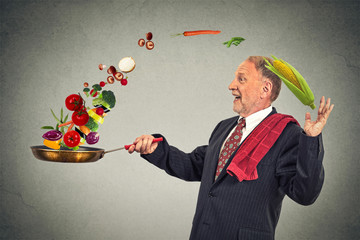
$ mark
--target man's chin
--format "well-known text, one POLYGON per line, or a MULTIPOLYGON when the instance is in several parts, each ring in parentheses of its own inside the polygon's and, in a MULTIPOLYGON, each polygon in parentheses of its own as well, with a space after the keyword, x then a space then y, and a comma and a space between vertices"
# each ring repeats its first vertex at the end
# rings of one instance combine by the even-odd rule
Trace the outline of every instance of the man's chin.
POLYGON ((242 110, 242 108, 240 108, 237 106, 233 106, 233 111, 238 114, 240 114, 242 110))

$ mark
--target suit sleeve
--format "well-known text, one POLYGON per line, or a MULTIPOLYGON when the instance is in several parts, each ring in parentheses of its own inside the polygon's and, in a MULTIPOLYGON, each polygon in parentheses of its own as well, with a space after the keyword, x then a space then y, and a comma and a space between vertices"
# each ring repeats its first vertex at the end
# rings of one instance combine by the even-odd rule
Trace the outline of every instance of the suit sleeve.
POLYGON ((204 164, 204 160, 207 146, 200 146, 195 149, 190 153, 186 153, 180 150, 175 147, 169 145, 166 139, 162 135, 158 134, 154 134, 153 137, 163 137, 164 139, 158 146, 154 152, 150 154, 143 154, 140 156, 148 161, 158 167, 164 170, 170 175, 188 181, 200 181, 204 164))
POLYGON ((315 202, 320 193, 324 180, 324 170, 322 162, 324 154, 324 151, 322 141, 322 135, 315 137, 307 136, 300 127, 291 124, 291 127, 287 126, 283 133, 286 137, 282 140, 283 146, 277 161, 276 174, 281 190, 297 203, 304 205, 309 205, 315 202))
MULTIPOLYGON (((142 154, 141 156, 149 162, 162 169, 170 175, 187 181, 201 181, 202 174, 208 145, 200 146, 196 148, 190 153, 186 153, 180 150, 173 146, 169 145, 165 137, 159 134, 152 134, 155 138, 159 137, 163 137, 164 141, 160 142, 158 146, 154 152, 150 154, 142 154)), ((210 136, 209 143, 211 142, 215 134, 221 125, 223 121, 222 120, 215 128, 210 136)))

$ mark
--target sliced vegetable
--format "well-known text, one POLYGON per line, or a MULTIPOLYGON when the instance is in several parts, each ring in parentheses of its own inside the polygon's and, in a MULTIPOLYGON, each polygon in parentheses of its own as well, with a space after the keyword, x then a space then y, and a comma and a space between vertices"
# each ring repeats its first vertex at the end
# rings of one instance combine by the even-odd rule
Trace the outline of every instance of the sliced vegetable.
POLYGON ((90 129, 86 126, 79 126, 80 130, 86 135, 88 135, 90 133, 90 129))
POLYGON ((80 137, 84 139, 86 138, 86 136, 79 128, 75 127, 75 131, 79 133, 80 137))
POLYGON ((88 111, 88 115, 96 121, 101 124, 104 122, 104 118, 100 116, 97 114, 96 113, 96 108, 88 111))
POLYGON ((106 65, 102 64, 99 64, 98 66, 99 70, 104 70, 102 69, 106 68, 106 65))
POLYGON ((99 140, 99 134, 96 132, 91 132, 87 135, 86 140, 86 142, 89 144, 96 144, 99 140))
POLYGON ((117 81, 119 81, 124 78, 123 74, 121 72, 118 72, 114 73, 114 76, 117 81))
POLYGON ((145 40, 142 38, 138 40, 138 44, 141 48, 142 47, 145 45, 145 40))
POLYGON ((120 70, 121 71, 125 73, 129 73, 129 72, 133 71, 136 65, 136 64, 133 58, 131 57, 125 57, 120 60, 118 65, 120 70))
POLYGON ((147 41, 146 43, 146 47, 148 50, 152 50, 154 47, 154 42, 152 41, 147 41))
POLYGON ((56 141, 62 138, 63 136, 61 132, 57 130, 52 130, 50 131, 49 131, 42 135, 44 136, 41 136, 45 139, 49 140, 50 141, 56 141))
POLYGON ((91 117, 90 117, 88 122, 85 126, 89 128, 90 130, 91 131, 96 132, 98 130, 99 126, 97 122, 91 117))
POLYGON ((114 66, 110 66, 107 70, 107 73, 110 74, 114 74, 116 72, 116 68, 114 66))
POLYGON ((107 81, 109 84, 113 84, 114 82, 114 77, 110 76, 107 77, 107 81))
POLYGON ((62 140, 63 139, 60 139, 56 141, 52 141, 45 139, 44 140, 43 144, 48 147, 56 150, 60 149, 61 144, 60 146, 60 144, 62 140))

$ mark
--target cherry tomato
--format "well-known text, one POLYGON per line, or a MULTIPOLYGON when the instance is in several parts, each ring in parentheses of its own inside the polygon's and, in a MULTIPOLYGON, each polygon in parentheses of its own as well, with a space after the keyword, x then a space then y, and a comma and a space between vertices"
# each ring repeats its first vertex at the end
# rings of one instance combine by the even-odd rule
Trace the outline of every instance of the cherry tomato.
POLYGON ((128 82, 127 79, 122 79, 121 81, 121 85, 123 85, 123 86, 127 85, 128 82))
POLYGON ((85 109, 81 109, 80 111, 75 111, 72 115, 72 120, 74 124, 78 126, 82 126, 86 124, 87 124, 88 120, 89 120, 89 116, 85 109))
POLYGON ((104 109, 100 107, 96 109, 96 113, 97 115, 102 116, 104 113, 104 109))
POLYGON ((79 133, 74 130, 72 130, 66 133, 65 134, 63 138, 65 144, 69 147, 77 147, 80 142, 81 138, 79 133))
POLYGON ((65 101, 66 108, 72 111, 75 111, 80 110, 83 105, 83 100, 79 94, 72 94, 68 96, 65 101))
POLYGON ((103 81, 101 81, 99 85, 102 87, 103 87, 107 84, 103 81))

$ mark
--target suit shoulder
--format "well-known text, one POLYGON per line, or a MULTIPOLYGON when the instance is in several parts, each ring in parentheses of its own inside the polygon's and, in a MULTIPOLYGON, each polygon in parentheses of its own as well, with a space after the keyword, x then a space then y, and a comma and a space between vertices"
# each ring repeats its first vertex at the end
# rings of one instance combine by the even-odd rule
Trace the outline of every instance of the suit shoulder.
POLYGON ((224 124, 233 123, 235 121, 240 117, 238 116, 232 116, 234 117, 230 117, 219 122, 219 124, 223 123, 224 124))
POLYGON ((284 129, 281 135, 286 135, 290 137, 293 136, 299 136, 303 130, 301 127, 294 122, 289 122, 284 129))

